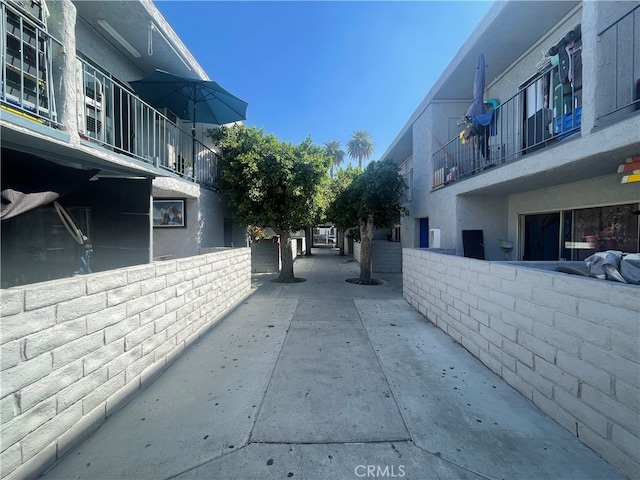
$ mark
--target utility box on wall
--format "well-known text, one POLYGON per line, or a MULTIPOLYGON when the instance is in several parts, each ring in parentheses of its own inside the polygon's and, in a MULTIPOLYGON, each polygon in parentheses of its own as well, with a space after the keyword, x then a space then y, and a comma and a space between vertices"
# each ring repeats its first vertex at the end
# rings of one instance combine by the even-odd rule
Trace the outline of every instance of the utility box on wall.
POLYGON ((440 229, 430 229, 429 240, 429 248, 440 248, 440 236, 441 232, 440 229))

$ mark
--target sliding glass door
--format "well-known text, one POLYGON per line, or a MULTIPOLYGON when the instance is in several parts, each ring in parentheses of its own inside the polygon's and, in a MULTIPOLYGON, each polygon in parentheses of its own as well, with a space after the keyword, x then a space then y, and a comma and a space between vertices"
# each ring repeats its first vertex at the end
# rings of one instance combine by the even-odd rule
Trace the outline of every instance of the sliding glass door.
POLYGON ((523 215, 521 219, 521 232, 523 240, 522 260, 529 261, 583 260, 597 251, 616 250, 626 253, 640 252, 640 231, 639 221, 640 205, 634 204, 606 206, 523 215))

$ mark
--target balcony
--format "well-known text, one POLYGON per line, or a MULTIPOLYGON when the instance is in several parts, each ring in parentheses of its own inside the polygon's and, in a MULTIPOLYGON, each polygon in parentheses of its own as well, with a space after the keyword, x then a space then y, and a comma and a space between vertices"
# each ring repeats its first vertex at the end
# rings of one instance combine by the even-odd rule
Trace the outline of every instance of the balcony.
MULTIPOLYGON (((522 85, 517 94, 500 104, 487 105, 487 116, 491 118, 487 125, 461 125, 461 134, 450 141, 433 154, 433 176, 432 189, 442 188, 457 181, 477 175, 498 166, 516 161, 535 152, 563 141, 581 130, 582 120, 582 45, 579 41, 573 50, 570 64, 573 68, 570 82, 566 81, 566 71, 562 71, 561 65, 552 66, 549 61, 526 83, 522 85)), ((598 95, 595 101, 596 127, 640 112, 640 31, 636 26, 640 21, 640 6, 635 8, 602 30, 598 36, 596 57, 606 59, 606 65, 600 67, 595 78, 589 81, 596 81, 598 95)))
POLYGON ((45 25, 40 19, 43 15, 35 13, 29 17, 2 1, 0 7, 2 14, 2 33, 0 43, 2 55, 1 59, 0 100, 2 109, 44 125, 58 127, 56 107, 53 86, 52 69, 53 48, 62 53, 62 43, 48 34, 45 25))
MULTIPOLYGON (((540 149, 556 143, 580 131, 582 110, 581 93, 581 63, 577 61, 580 67, 575 69, 572 83, 562 83, 558 66, 548 67, 532 79, 514 96, 501 104, 486 104, 487 110, 485 117, 486 125, 468 122, 461 125, 461 133, 433 154, 433 189, 440 188, 453 182, 479 174, 493 167, 513 162, 540 149), (554 92, 552 97, 546 92, 554 92)), ((574 60, 578 60, 579 51, 574 54, 574 60)))
POLYGON ((78 131, 82 138, 120 154, 127 155, 177 175, 211 189, 215 189, 218 175, 218 157, 212 150, 194 138, 193 134, 182 129, 177 124, 178 120, 171 111, 160 112, 144 102, 127 87, 84 60, 78 58, 78 84, 83 93, 78 100, 78 131))
POLYGON ((600 31, 597 38, 598 56, 604 60, 604 64, 598 73, 598 90, 600 94, 597 98, 596 109, 596 119, 598 124, 605 124, 619 119, 633 112, 640 110, 640 27, 640 4, 632 10, 607 27, 600 31))
MULTIPOLYGON (((180 128, 178 119, 170 112, 161 112, 146 104, 127 87, 93 65, 85 59, 77 58, 75 84, 79 93, 77 103, 77 131, 87 144, 131 157, 209 189, 216 190, 218 174, 218 158, 212 150, 194 138, 191 132, 180 128)), ((0 104, 2 109, 29 121, 45 126, 68 131, 76 127, 60 123, 56 109, 55 84, 60 82, 53 60, 64 56, 63 44, 48 33, 42 12, 28 11, 41 5, 36 2, 20 9, 0 0, 2 31, 0 38, 0 104)))

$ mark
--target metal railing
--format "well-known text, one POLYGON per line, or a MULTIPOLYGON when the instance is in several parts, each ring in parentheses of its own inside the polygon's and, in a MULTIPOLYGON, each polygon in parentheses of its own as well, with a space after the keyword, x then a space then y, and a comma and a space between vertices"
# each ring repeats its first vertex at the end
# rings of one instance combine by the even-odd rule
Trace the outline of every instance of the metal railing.
POLYGON ((598 55, 605 63, 598 73, 598 89, 599 93, 596 106, 596 114, 597 120, 610 120, 629 113, 640 110, 640 64, 636 63, 640 49, 640 34, 636 27, 640 22, 640 4, 598 34, 598 55))
POLYGON ((574 81, 561 83, 559 67, 549 65, 531 80, 515 95, 501 104, 488 106, 483 125, 477 122, 473 123, 467 121, 461 125, 461 133, 438 150, 433 155, 433 178, 432 189, 440 188, 453 182, 479 174, 493 167, 515 161, 537 150, 556 143, 580 130, 582 110, 581 103, 581 61, 577 60, 581 53, 581 47, 577 47, 573 53, 574 65, 577 65, 572 77, 574 81))
POLYGON ((0 100, 2 108, 39 123, 54 126, 58 125, 54 91, 54 84, 52 62, 54 48, 59 48, 62 53, 62 43, 47 33, 45 22, 29 16, 3 1, 0 6, 2 16, 1 21, 0 49, 1 57, 0 100))
POLYGON ((78 128, 81 136, 121 154, 128 155, 197 183, 205 187, 215 189, 218 175, 218 157, 213 151, 193 137, 192 133, 179 128, 175 121, 169 118, 170 112, 162 113, 144 102, 126 87, 86 61, 78 58, 78 128))
MULTIPOLYGON (((580 130, 582 110, 581 89, 581 44, 573 52, 572 61, 568 64, 573 65, 572 82, 559 82, 562 73, 559 66, 549 66, 526 85, 514 96, 495 108, 492 118, 488 125, 468 128, 464 133, 450 141, 433 154, 433 188, 439 188, 458 180, 479 174, 492 167, 517 160, 530 153, 553 144, 580 130)), ((640 4, 598 33, 597 56, 603 62, 597 73, 598 94, 595 100, 596 120, 604 123, 640 112, 640 65, 637 60, 640 49, 640 35, 636 26, 640 23, 640 4)))

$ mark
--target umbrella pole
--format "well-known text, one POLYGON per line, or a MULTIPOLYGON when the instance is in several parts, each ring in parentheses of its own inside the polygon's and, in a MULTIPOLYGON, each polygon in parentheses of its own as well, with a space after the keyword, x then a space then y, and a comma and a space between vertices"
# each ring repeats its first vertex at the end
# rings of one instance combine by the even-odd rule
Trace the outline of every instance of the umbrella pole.
MULTIPOLYGON (((195 128, 196 120, 196 104, 195 99, 194 97, 193 116, 193 122, 191 131, 192 133, 192 174, 195 175, 195 163, 196 155, 195 151, 196 141, 196 126, 195 128)), ((194 96, 195 98, 195 93, 194 96)))

